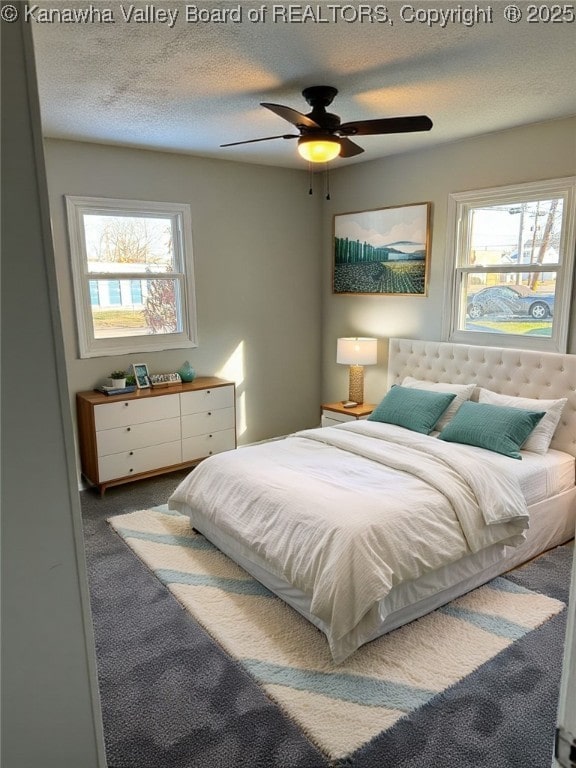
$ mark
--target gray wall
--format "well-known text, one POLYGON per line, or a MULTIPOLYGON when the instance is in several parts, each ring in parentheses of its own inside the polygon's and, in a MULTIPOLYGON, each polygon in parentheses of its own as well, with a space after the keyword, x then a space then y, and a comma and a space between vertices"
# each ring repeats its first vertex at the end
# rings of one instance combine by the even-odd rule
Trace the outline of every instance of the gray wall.
POLYGON ((2 348, 1 352, 2 372, 2 555, 2 759, 3 768, 94 768, 105 765, 96 680, 94 652, 81 533, 81 522, 73 450, 72 422, 67 400, 62 339, 54 297, 55 274, 47 210, 47 196, 43 171, 41 133, 28 24, 2 24, 2 348))
POLYGON ((317 424, 319 417, 320 390, 321 278, 321 195, 309 196, 307 172, 204 159, 174 154, 47 139, 45 149, 58 279, 59 301, 63 320, 69 390, 73 393, 96 386, 114 369, 127 367, 134 359, 148 363, 150 372, 176 371, 187 358, 199 374, 224 376, 236 380, 239 397, 239 443, 247 443, 317 424), (193 241, 196 284, 199 347, 193 349, 85 359, 78 358, 64 198, 64 194, 186 202, 192 205, 193 241))
MULTIPOLYGON (((364 164, 355 164, 331 174, 331 202, 323 208, 323 241, 324 261, 322 287, 323 301, 323 401, 339 400, 347 396, 347 366, 336 365, 336 339, 340 336, 370 336, 379 338, 379 365, 365 368, 365 402, 378 402, 386 389, 387 340, 391 336, 441 340, 444 290, 444 275, 446 244, 447 205, 449 193, 576 175, 576 118, 526 126, 364 164), (432 202, 431 256, 428 297, 339 296, 332 294, 332 231, 334 214, 428 201, 432 202)), ((576 353, 576 301, 573 300, 568 352, 576 353)))
MULTIPOLYGON (((220 375, 237 380, 239 397, 239 443, 251 442, 316 424, 320 401, 337 400, 347 396, 347 367, 335 364, 336 338, 345 335, 366 335, 380 338, 379 365, 366 370, 366 401, 379 401, 385 388, 387 339, 391 336, 440 339, 442 330, 448 193, 576 174, 575 118, 532 125, 366 163, 340 167, 331 174, 331 202, 325 202, 320 194, 309 197, 307 172, 204 159, 173 154, 55 140, 45 142, 59 291, 70 393, 93 387, 114 368, 128 366, 135 356, 83 359, 78 358, 64 201, 65 194, 191 202, 192 207, 194 255, 197 288, 199 348, 191 350, 175 350, 144 355, 152 372, 175 370, 188 358, 199 373, 220 375), (432 202, 432 245, 428 297, 422 297, 334 296, 331 291, 333 214, 424 201, 432 202)), ((576 315, 573 308, 569 351, 576 352, 576 315)))

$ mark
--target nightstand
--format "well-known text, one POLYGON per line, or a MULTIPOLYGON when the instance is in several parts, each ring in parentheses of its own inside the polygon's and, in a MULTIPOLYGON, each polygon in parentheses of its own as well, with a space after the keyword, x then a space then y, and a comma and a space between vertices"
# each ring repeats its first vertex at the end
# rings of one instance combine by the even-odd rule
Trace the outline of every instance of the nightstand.
POLYGON ((376 406, 372 404, 365 403, 351 408, 344 408, 342 402, 330 403, 321 405, 321 426, 333 426, 345 422, 367 418, 376 406))

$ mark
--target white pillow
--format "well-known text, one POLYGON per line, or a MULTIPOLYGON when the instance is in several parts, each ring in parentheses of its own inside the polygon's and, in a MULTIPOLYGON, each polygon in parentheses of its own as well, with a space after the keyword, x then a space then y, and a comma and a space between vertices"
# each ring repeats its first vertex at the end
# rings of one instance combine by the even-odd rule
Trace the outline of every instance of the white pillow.
POLYGON ((434 430, 441 431, 453 417, 462 404, 471 398, 473 392, 477 384, 461 384, 437 383, 426 381, 416 379, 408 376, 402 382, 401 386, 440 392, 452 393, 456 395, 453 401, 434 426, 434 430))
POLYGON ((544 400, 503 395, 481 388, 479 394, 479 402, 534 411, 545 412, 544 416, 522 445, 522 449, 544 455, 547 452, 567 400, 566 398, 551 400, 544 400))

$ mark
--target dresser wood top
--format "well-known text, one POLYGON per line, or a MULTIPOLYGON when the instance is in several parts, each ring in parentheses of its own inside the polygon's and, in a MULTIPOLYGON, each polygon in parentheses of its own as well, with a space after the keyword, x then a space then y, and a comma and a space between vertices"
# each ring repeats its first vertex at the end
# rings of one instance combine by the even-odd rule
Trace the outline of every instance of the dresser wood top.
POLYGON ((108 395, 94 390, 90 390, 76 393, 76 397, 81 399, 94 405, 99 405, 121 400, 129 400, 144 399, 178 393, 189 392, 211 388, 234 385, 234 382, 216 377, 197 377, 191 382, 185 382, 159 387, 153 387, 142 389, 138 389, 133 392, 114 395, 108 395))

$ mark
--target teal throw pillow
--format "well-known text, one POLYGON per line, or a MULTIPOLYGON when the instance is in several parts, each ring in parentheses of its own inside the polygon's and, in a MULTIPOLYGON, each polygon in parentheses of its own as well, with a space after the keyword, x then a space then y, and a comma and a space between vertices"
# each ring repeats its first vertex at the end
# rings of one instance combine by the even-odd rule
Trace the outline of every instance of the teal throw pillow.
POLYGON ((543 417, 545 413, 504 406, 498 406, 469 401, 464 403, 440 435, 440 440, 477 446, 516 459, 521 459, 520 448, 532 431, 543 417))
POLYGON ((429 434, 438 420, 457 395, 453 393, 435 392, 428 390, 410 388, 394 385, 368 418, 370 420, 398 425, 419 433, 429 434))

